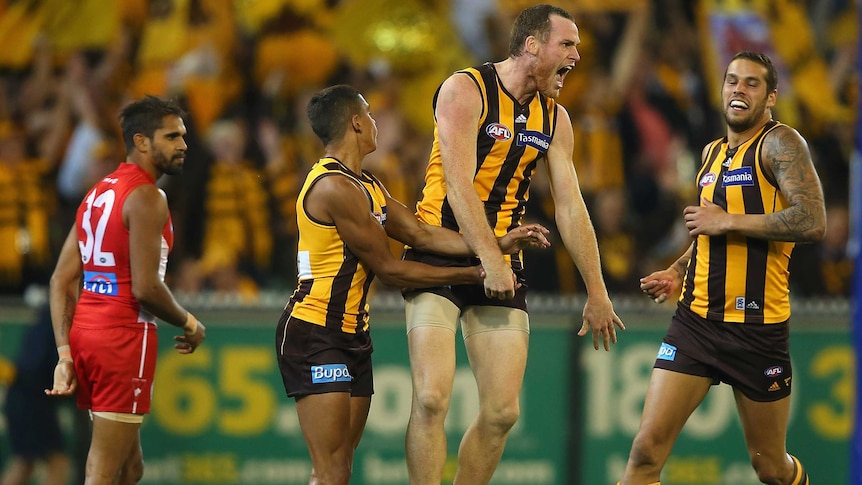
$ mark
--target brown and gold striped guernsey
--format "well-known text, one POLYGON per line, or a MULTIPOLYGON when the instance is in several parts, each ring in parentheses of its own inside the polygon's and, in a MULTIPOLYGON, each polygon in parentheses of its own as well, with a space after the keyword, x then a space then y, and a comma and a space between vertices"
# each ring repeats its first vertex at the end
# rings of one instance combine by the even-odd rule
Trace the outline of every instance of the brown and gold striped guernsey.
MULTIPOLYGON (((746 237, 735 233, 719 236, 699 235, 695 241, 692 256, 684 280, 680 303, 702 317, 720 321, 742 323, 779 323, 790 319, 790 309, 788 279, 789 275, 788 266, 794 243, 746 237)), ((754 136, 728 155, 727 138, 716 139, 708 146, 705 161, 698 174, 698 200, 704 198, 718 205, 731 214, 769 214, 785 209, 788 204, 774 181, 769 179, 764 172, 761 151, 762 142, 767 133, 782 125, 775 121, 770 121, 754 136)))
POLYGON ((312 167, 298 196, 296 208, 299 237, 297 261, 298 275, 298 286, 289 301, 286 308, 292 317, 347 333, 356 333, 357 329, 367 330, 369 325, 367 296, 374 275, 350 250, 339 235, 334 224, 316 220, 305 211, 304 203, 307 192, 317 181, 328 176, 345 176, 353 180, 364 189, 367 199, 356 203, 367 203, 372 214, 384 226, 386 218, 386 198, 378 180, 366 170, 356 175, 334 158, 323 158, 312 167))
MULTIPOLYGON (((507 91, 500 81, 493 64, 488 63, 478 67, 457 71, 470 77, 475 83, 480 93, 483 105, 479 121, 477 140, 477 170, 472 183, 484 205, 487 219, 496 236, 502 236, 522 222, 530 181, 538 161, 545 157, 555 130, 557 114, 554 100, 538 93, 526 104, 521 104, 507 91)), ((437 129, 435 125, 435 137, 426 174, 422 197, 417 206, 417 215, 424 223, 460 230, 447 197, 437 129)), ((511 255, 511 264, 514 269, 522 269, 522 254, 511 255)), ((437 98, 436 94, 433 103, 436 110, 437 98)))

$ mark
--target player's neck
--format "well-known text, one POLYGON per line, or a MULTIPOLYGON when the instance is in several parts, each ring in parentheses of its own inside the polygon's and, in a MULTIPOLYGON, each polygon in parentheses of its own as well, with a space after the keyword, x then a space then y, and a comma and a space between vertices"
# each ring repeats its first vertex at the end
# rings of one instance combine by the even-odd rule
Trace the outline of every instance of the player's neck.
POLYGON ((494 66, 501 83, 508 93, 516 99, 519 103, 523 104, 529 101, 536 94, 537 90, 535 84, 529 76, 530 68, 527 64, 530 61, 525 57, 529 54, 523 54, 517 58, 510 57, 503 61, 495 63, 494 66))
POLYGON ((341 150, 326 150, 324 157, 334 159, 355 174, 360 174, 362 171, 362 161, 364 157, 359 156, 356 154, 341 150))
POLYGON ((158 180, 163 173, 151 163, 146 163, 146 161, 142 161, 134 157, 131 156, 126 158, 126 163, 137 165, 150 175, 154 180, 158 180))
POLYGON ((727 133, 728 147, 735 148, 745 143, 757 134, 771 119, 771 115, 767 115, 760 121, 745 130, 737 132, 728 126, 727 133))

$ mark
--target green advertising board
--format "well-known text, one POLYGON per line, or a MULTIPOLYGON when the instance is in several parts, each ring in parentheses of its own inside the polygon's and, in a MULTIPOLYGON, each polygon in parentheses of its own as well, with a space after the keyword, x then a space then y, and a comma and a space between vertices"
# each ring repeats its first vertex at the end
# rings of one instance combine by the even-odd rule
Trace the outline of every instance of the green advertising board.
MULTIPOLYGON (((793 371, 793 390, 787 444, 788 450, 804 463, 813 482, 841 485, 848 483, 848 457, 854 405, 854 370, 853 351, 845 330, 814 329, 807 327, 791 329, 791 347, 793 371)), ((622 476, 632 439, 638 428, 650 374, 664 330, 636 330, 631 324, 612 352, 598 354, 584 353, 580 362, 584 378, 583 398, 586 402, 582 419, 584 445, 582 449, 583 484, 614 484, 622 476)), ((662 485, 757 485, 761 483, 751 468, 744 443, 731 388, 724 384, 712 387, 705 400, 689 419, 676 444, 662 475, 662 485)))
MULTIPOLYGON (((274 326, 213 326, 208 329, 207 343, 191 356, 176 354, 169 339, 170 327, 161 335, 159 361, 155 381, 152 413, 141 429, 146 458, 146 471, 142 483, 163 484, 307 484, 310 466, 295 411, 294 401, 285 397, 274 355, 274 326)), ((511 434, 505 455, 495 475, 495 483, 548 485, 565 483, 568 431, 568 381, 569 329, 560 327, 532 333, 531 346, 540 350, 531 355, 525 379, 520 421, 511 434)), ((399 485, 408 483, 404 454, 404 437, 409 416, 412 392, 403 323, 375 319, 378 324, 373 330, 375 395, 363 438, 355 457, 352 484, 399 485)), ((452 481, 459 441, 478 410, 476 386, 461 345, 459 352, 451 408, 446 424, 450 453, 445 479, 452 481)))
MULTIPOLYGON (((274 336, 277 311, 203 315, 202 320, 209 323, 206 344, 192 355, 178 355, 172 347, 175 328, 160 325, 160 348, 152 412, 141 429, 146 464, 143 484, 251 484, 307 484, 310 466, 292 400, 285 397, 275 359, 274 336)), ((575 339, 571 315, 534 313, 529 357, 522 396, 521 418, 513 430, 492 483, 526 485, 613 485, 622 474, 631 441, 638 426, 650 372, 663 332, 664 316, 622 315, 628 326, 611 352, 593 351, 589 339, 575 339)), ((795 380, 787 447, 806 464, 814 483, 846 484, 854 398, 853 352, 846 328, 796 325, 791 333, 795 380)), ((356 454, 352 485, 407 485, 403 438, 410 410, 411 386, 402 315, 397 312, 377 313, 374 320, 375 394, 364 437, 356 454)), ((715 386, 684 428, 662 477, 662 485, 753 485, 759 483, 749 465, 730 388, 715 386)), ((446 424, 449 452, 445 480, 452 481, 459 441, 478 408, 476 388, 463 348, 460 344, 452 404, 446 424)), ((27 321, 0 319, 0 355, 12 358, 27 321)), ((0 457, 9 456, 4 425, 0 419, 0 457)))

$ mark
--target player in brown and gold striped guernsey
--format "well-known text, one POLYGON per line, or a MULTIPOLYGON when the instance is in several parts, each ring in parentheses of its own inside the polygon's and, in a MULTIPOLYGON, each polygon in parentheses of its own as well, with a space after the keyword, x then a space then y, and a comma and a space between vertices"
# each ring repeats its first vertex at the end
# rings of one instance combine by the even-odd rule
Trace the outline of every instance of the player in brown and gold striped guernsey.
POLYGON ((825 210, 823 192, 805 140, 797 131, 771 118, 777 95, 777 72, 769 57, 760 53, 740 52, 731 60, 724 74, 722 104, 728 134, 704 147, 698 179, 699 205, 684 208, 684 220, 694 241, 685 254, 667 269, 653 273, 641 280, 641 290, 660 303, 681 289, 677 309, 657 356, 646 398, 640 429, 634 439, 622 485, 656 484, 674 443, 689 416, 704 399, 711 385, 723 382, 732 385, 750 459, 760 482, 776 485, 808 485, 808 475, 798 458, 787 453, 786 444, 792 377, 789 343, 789 307, 788 266, 794 244, 820 240, 825 234, 825 210))
MULTIPOLYGON (((295 398, 298 418, 312 461, 310 484, 347 485, 351 473, 353 453, 360 440, 370 407, 373 385, 371 358, 373 347, 369 329, 369 289, 374 275, 388 285, 419 287, 429 285, 481 283, 485 272, 479 267, 443 268, 398 259, 390 252, 389 237, 442 254, 466 256, 474 253, 457 232, 421 223, 407 207, 392 198, 380 182, 362 167, 363 158, 377 148, 377 128, 364 97, 352 86, 338 85, 320 91, 308 103, 308 116, 313 130, 325 146, 325 155, 311 169, 298 197, 296 210, 299 235, 297 262, 298 286, 287 304, 279 322, 275 340, 278 363, 287 395, 295 398)), ((547 247, 546 229, 536 223, 512 230, 498 240, 502 252, 518 251, 525 246, 547 247)))
POLYGON ((529 325, 521 254, 502 255, 494 238, 522 224, 532 176, 540 166, 546 169, 554 200, 555 220, 566 250, 582 276, 588 294, 579 335, 591 334, 595 350, 602 342, 606 351, 616 339, 616 328, 624 328, 611 303, 602 274, 595 234, 581 193, 572 158, 574 143, 572 123, 565 108, 555 102, 565 78, 580 58, 577 47, 580 40, 578 28, 569 12, 551 5, 537 5, 524 9, 514 21, 508 59, 458 71, 445 80, 434 97, 435 138, 425 177, 425 187, 416 212, 423 222, 461 231, 479 258, 441 258, 414 247, 405 253, 407 259, 443 266, 483 265, 487 275, 484 284, 443 286, 405 293, 408 339, 414 393, 406 440, 407 463, 411 485, 440 484, 447 456, 445 426, 455 371, 455 337, 459 324, 479 394, 479 412, 460 441, 454 484, 480 485, 489 482, 501 457, 509 432, 519 417, 521 392, 528 351, 529 325))

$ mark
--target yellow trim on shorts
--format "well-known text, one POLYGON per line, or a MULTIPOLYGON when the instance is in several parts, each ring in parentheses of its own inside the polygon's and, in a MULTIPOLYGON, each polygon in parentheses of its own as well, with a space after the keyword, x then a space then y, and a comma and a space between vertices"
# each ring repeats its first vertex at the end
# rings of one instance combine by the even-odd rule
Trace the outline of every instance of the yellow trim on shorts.
POLYGON ((91 421, 95 415, 103 419, 118 422, 134 424, 139 424, 143 422, 144 416, 145 415, 139 414, 111 412, 99 411, 89 411, 91 421))

